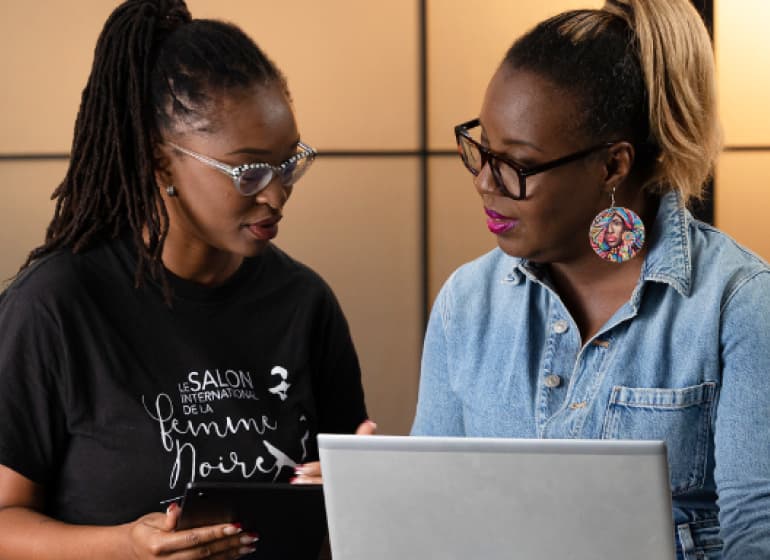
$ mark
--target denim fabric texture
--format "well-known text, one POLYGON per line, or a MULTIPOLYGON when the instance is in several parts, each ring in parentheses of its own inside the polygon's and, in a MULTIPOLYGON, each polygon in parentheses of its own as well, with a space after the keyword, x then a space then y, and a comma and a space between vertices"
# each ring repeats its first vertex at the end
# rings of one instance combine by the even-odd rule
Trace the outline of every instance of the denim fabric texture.
POLYGON ((770 266, 715 228, 693 219, 674 192, 662 197, 655 223, 648 227, 648 250, 634 294, 585 345, 575 322, 548 280, 547 269, 495 250, 457 269, 441 289, 431 314, 424 345, 417 412, 411 433, 417 435, 547 438, 663 439, 668 447, 677 553, 682 560, 770 560, 770 266))

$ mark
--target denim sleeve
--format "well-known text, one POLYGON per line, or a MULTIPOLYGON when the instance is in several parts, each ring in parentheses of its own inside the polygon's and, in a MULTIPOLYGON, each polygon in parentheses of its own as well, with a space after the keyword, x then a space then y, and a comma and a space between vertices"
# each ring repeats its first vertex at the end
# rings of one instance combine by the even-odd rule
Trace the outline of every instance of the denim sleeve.
POLYGON ((416 416, 411 431, 412 435, 459 436, 464 435, 461 403, 451 388, 447 351, 447 331, 450 319, 450 278, 439 293, 432 310, 424 341, 416 416))
POLYGON ((770 272, 763 270, 736 286, 728 300, 723 303, 721 341, 722 371, 722 388, 715 421, 715 472, 724 560, 765 560, 770 558, 770 272))

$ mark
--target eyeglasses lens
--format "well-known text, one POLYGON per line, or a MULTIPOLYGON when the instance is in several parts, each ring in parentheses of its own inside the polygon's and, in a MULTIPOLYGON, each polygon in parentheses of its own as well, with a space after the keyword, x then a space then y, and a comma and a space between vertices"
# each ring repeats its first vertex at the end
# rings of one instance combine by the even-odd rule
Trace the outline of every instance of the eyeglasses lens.
POLYGON ((286 165, 282 171, 282 181, 285 186, 290 186, 296 183, 304 174, 310 166, 313 160, 312 158, 304 157, 286 165))
POLYGON ((255 169, 248 169, 240 175, 239 188, 240 192, 244 195, 253 195, 264 189, 270 182, 272 180, 273 174, 272 170, 268 168, 257 168, 255 169))
MULTIPOLYGON (((267 168, 252 168, 244 171, 240 178, 239 187, 240 192, 245 195, 252 195, 256 194, 265 188, 272 181, 274 170, 267 168)), ((314 159, 308 157, 304 157, 287 164, 281 168, 280 177, 281 183, 286 187, 291 186, 297 182, 304 174, 314 159)))
POLYGON ((492 159, 491 164, 494 172, 493 174, 498 185, 500 187, 509 193, 515 198, 520 197, 520 181, 518 175, 511 166, 498 160, 492 159))
POLYGON ((485 164, 489 162, 493 177, 497 185, 501 190, 506 191, 514 197, 520 196, 520 183, 518 175, 514 169, 509 165, 481 151, 475 143, 464 136, 461 135, 459 144, 463 161, 470 172, 474 175, 478 175, 485 164))
POLYGON ((462 159, 466 166, 473 175, 478 175, 484 163, 483 156, 478 147, 467 138, 461 135, 459 143, 462 159))

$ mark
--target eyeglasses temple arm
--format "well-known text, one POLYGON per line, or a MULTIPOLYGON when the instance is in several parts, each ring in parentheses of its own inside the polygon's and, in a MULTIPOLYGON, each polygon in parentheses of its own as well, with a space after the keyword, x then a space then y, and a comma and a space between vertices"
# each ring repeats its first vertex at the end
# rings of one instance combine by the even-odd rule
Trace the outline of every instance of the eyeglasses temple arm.
POLYGON ((609 142, 603 144, 597 145, 578 152, 541 165, 536 166, 519 170, 520 175, 527 176, 542 172, 582 158, 595 151, 612 146, 615 142, 609 142))
POLYGON ((203 163, 221 171, 232 177, 236 176, 235 168, 207 157, 201 154, 196 153, 168 141, 169 145, 181 152, 203 163))

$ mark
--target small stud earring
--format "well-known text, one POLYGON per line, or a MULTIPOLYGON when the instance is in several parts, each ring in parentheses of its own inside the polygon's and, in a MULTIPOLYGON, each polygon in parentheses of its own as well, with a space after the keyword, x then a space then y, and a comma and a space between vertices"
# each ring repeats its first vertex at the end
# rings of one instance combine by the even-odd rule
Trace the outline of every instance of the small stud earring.
POLYGON ((170 185, 165 188, 166 192, 169 197, 173 197, 177 196, 177 192, 174 186, 170 185))

